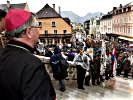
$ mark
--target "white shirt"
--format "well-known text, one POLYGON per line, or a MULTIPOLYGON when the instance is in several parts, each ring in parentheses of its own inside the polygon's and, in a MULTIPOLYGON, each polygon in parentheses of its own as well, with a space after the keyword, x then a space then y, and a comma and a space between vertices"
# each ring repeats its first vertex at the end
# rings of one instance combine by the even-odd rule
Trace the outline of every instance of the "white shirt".
POLYGON ((90 62, 89 64, 90 58, 85 54, 81 54, 83 55, 77 54, 74 59, 73 62, 77 65, 79 65, 83 68, 87 70, 91 69, 90 68, 90 62))

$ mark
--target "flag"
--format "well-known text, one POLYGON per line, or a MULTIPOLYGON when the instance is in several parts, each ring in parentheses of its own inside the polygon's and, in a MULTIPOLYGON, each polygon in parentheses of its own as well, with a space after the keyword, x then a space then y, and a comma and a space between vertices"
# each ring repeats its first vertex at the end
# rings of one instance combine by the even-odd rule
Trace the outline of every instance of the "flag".
POLYGON ((116 48, 114 48, 112 54, 112 66, 113 76, 116 76, 116 70, 117 66, 116 53, 116 48))

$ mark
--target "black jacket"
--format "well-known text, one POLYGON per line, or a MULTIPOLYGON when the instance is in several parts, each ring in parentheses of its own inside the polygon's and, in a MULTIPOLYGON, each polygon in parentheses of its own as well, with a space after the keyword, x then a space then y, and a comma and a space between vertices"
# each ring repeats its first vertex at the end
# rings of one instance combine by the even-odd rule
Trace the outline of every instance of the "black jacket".
POLYGON ((10 41, 6 48, 0 50, 0 100, 54 100, 55 96, 55 92, 53 87, 49 76, 44 67, 44 64, 36 57, 32 54, 33 50, 33 49, 26 45, 20 42, 16 41, 10 41))

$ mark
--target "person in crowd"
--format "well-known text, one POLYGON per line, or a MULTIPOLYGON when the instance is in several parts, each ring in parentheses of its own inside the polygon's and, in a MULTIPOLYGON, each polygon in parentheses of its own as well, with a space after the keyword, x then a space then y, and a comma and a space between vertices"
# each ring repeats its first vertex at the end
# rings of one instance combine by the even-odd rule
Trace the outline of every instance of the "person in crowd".
POLYGON ((106 50, 106 63, 105 74, 105 78, 106 80, 110 79, 110 78, 112 75, 112 63, 111 56, 112 56, 110 52, 108 51, 110 50, 106 50))
POLYGON ((68 61, 73 61, 73 60, 75 56, 76 52, 72 50, 74 49, 71 48, 70 49, 66 55, 67 55, 68 59, 68 61))
POLYGON ((53 54, 49 47, 45 47, 45 55, 43 56, 50 57, 53 55, 53 54))
POLYGON ((56 95, 49 76, 47 72, 46 71, 44 64, 42 63, 40 59, 33 55, 34 49, 34 44, 38 41, 39 33, 38 28, 38 24, 35 19, 35 16, 30 12, 26 11, 22 9, 14 9, 16 8, 9 10, 5 18, 5 22, 6 36, 10 37, 10 40, 6 47, 0 50, 0 96, 1 100, 54 100, 56 99, 56 95))
POLYGON ((116 68, 117 72, 117 75, 120 76, 122 71, 122 54, 119 54, 118 56, 117 69, 116 68))
POLYGON ((76 47, 77 49, 84 46, 84 44, 80 41, 77 39, 76 40, 76 47))
POLYGON ((133 79, 133 51, 131 51, 128 59, 130 60, 131 71, 132 77, 133 79))
POLYGON ((64 42, 62 48, 64 52, 67 52, 68 48, 68 45, 65 43, 64 42))
POLYGON ((90 81, 92 77, 92 71, 91 71, 93 64, 92 63, 93 59, 92 58, 90 54, 89 56, 89 52, 88 54, 87 50, 84 50, 84 52, 89 58, 89 67, 90 65, 89 69, 90 68, 87 76, 87 73, 85 79, 85 84, 86 86, 90 86, 90 81))
POLYGON ((130 60, 128 59, 128 55, 129 54, 125 53, 124 58, 122 62, 122 64, 124 71, 124 77, 127 78, 128 78, 128 76, 130 69, 130 60))
POLYGON ((83 50, 86 51, 87 49, 86 43, 86 39, 83 39, 83 43, 82 41, 83 45, 83 50))
POLYGON ((98 52, 94 58, 93 62, 93 66, 91 68, 91 72, 92 76, 91 74, 92 78, 92 85, 100 85, 100 54, 98 52))
POLYGON ((82 47, 79 47, 78 50, 79 50, 77 55, 75 56, 73 61, 76 65, 77 71, 77 81, 78 89, 80 89, 84 90, 84 87, 83 87, 85 76, 87 70, 88 72, 90 68, 88 67, 90 67, 89 63, 90 65, 89 60, 90 60, 88 56, 84 53, 84 51, 82 47))
POLYGON ((59 46, 56 46, 54 49, 54 54, 50 57, 50 61, 53 73, 53 77, 57 80, 59 81, 59 90, 63 92, 64 92, 66 88, 65 87, 65 79, 67 76, 67 68, 62 68, 65 67, 61 65, 60 62, 61 59, 65 59, 62 54, 61 52, 61 48, 60 50, 59 46))

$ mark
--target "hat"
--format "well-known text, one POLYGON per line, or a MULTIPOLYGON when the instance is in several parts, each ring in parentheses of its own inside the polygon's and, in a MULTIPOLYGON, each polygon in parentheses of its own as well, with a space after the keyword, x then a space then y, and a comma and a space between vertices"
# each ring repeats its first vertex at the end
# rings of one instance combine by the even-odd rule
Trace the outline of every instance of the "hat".
POLYGON ((32 13, 24 10, 22 9, 14 9, 16 8, 9 10, 9 12, 7 14, 5 18, 5 24, 6 22, 5 27, 6 31, 6 35, 14 37, 16 37, 20 35, 21 32, 22 34, 22 31, 26 29, 26 28, 32 24, 32 19, 33 21, 32 17, 32 13))
POLYGON ((5 11, 0 9, 0 19, 5 17, 6 16, 6 12, 5 11))
POLYGON ((62 53, 61 52, 61 48, 60 50, 59 46, 56 46, 54 50, 54 54, 62 53))

